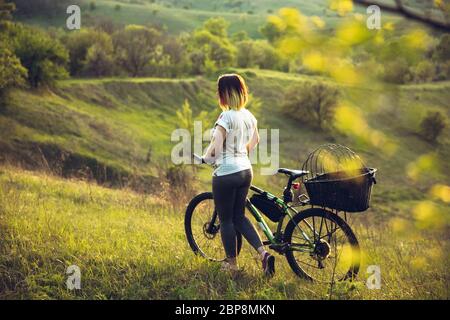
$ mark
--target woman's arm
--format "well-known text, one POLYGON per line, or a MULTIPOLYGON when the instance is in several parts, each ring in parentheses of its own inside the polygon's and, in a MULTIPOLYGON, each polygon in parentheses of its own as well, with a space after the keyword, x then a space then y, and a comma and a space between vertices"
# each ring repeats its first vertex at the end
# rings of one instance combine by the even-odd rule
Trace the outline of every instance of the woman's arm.
POLYGON ((226 132, 225 128, 219 125, 217 125, 214 131, 214 133, 211 141, 203 157, 206 163, 212 164, 216 161, 216 156, 220 154, 221 153, 223 149, 223 145, 226 138, 226 132))
POLYGON ((255 127, 255 130, 251 139, 247 145, 247 151, 249 155, 250 153, 259 142, 260 140, 259 132, 257 127, 255 127))

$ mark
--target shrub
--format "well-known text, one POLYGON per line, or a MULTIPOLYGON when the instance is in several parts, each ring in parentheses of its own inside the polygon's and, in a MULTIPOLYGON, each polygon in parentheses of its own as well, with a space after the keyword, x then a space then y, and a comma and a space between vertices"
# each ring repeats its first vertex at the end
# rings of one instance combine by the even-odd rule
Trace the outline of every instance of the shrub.
POLYGON ((149 63, 160 40, 160 32, 153 28, 148 28, 143 26, 133 25, 128 25, 128 26, 114 34, 113 41, 116 55, 116 59, 120 64, 131 76, 135 77, 142 74, 144 69, 149 63))
POLYGON ((78 32, 70 33, 66 40, 66 46, 69 51, 70 63, 70 71, 71 75, 95 75, 100 76, 110 74, 112 70, 107 70, 108 65, 112 64, 113 56, 113 47, 111 37, 106 33, 102 31, 91 29, 83 29, 78 32), (96 70, 97 67, 101 69, 96 70))
POLYGON ((52 84, 56 79, 66 78, 68 74, 65 67, 69 59, 68 53, 65 47, 58 41, 40 29, 30 27, 26 27, 20 24, 15 24, 11 31, 10 38, 13 39, 11 47, 16 55, 20 60, 22 65, 28 70, 28 81, 32 87, 37 87, 42 84, 52 84))
POLYGON ((421 128, 421 133, 424 138, 428 141, 432 142, 436 142, 438 138, 443 131, 447 126, 447 121, 446 117, 442 112, 438 111, 429 111, 422 121, 420 126, 421 128))
POLYGON ((22 85, 25 81, 27 75, 27 71, 21 64, 19 59, 8 49, 0 42, 1 45, 0 50, 0 105, 4 103, 5 96, 6 92, 9 88, 22 85))
POLYGON ((387 82, 399 84, 403 84, 411 80, 411 75, 408 63, 405 59, 398 58, 393 61, 385 63, 383 78, 387 82))
POLYGON ((311 123, 322 129, 326 128, 330 123, 334 115, 334 110, 337 104, 339 93, 337 89, 333 87, 320 82, 318 83, 313 83, 307 82, 302 84, 291 87, 286 92, 282 106, 282 111, 292 118, 301 122, 310 124, 311 123))
POLYGON ((422 82, 429 82, 436 78, 436 70, 435 65, 431 62, 427 60, 422 60, 424 61, 419 62, 416 67, 412 69, 412 74, 414 81, 419 83, 422 82))

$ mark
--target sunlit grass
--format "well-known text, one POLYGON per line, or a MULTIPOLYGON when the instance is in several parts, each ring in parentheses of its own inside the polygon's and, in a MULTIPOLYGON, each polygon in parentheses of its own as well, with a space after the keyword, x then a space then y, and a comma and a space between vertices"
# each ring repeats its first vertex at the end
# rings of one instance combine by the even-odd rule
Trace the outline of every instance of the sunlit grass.
MULTIPOLYGON (((2 231, 2 241, 0 247, 0 298, 67 299, 310 299, 329 299, 347 299, 448 298, 448 246, 438 246, 439 241, 432 234, 422 235, 418 239, 399 238, 387 227, 361 221, 356 215, 352 224, 363 248, 362 256, 363 262, 358 279, 352 283, 337 283, 330 292, 330 286, 300 280, 292 273, 283 257, 277 255, 277 273, 274 279, 266 280, 261 275, 260 263, 256 259, 252 249, 246 243, 238 261, 243 271, 235 281, 220 271, 219 266, 194 256, 187 244, 183 228, 183 208, 177 209, 167 205, 166 200, 152 196, 137 194, 127 190, 112 190, 75 180, 63 180, 42 174, 31 173, 11 168, 0 168, 0 227, 2 231), (365 287, 367 265, 379 265, 381 269, 382 285, 381 290, 370 290, 365 287), (66 268, 74 264, 81 268, 81 291, 66 290, 66 268)), ((343 262, 348 255, 344 251, 343 262)))

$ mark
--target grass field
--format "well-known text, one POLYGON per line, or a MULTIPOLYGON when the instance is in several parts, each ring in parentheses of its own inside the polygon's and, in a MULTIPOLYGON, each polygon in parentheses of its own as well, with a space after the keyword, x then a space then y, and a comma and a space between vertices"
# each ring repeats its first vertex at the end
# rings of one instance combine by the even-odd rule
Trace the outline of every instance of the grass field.
MULTIPOLYGON (((263 38, 259 30, 261 26, 265 24, 268 16, 274 14, 283 7, 295 7, 307 16, 320 16, 326 23, 326 30, 330 30, 343 20, 336 12, 329 9, 329 0, 312 1, 306 0, 285 0, 279 1, 259 0, 243 1, 241 7, 230 7, 227 0, 211 1, 202 0, 198 1, 182 0, 150 2, 143 0, 132 1, 106 0, 95 0, 96 6, 95 10, 90 9, 90 1, 78 1, 72 3, 80 5, 82 14, 82 25, 87 26, 97 23, 102 20, 109 20, 119 25, 133 24, 150 25, 157 25, 165 28, 169 33, 176 34, 183 32, 190 32, 199 27, 208 19, 214 17, 222 17, 230 23, 229 35, 239 31, 246 31, 251 38, 263 38), (118 11, 117 6, 121 6, 118 11)), ((45 13, 31 17, 18 17, 22 22, 47 27, 65 28, 66 15, 64 10, 59 14, 49 15, 45 13)), ((396 15, 385 12, 383 16, 383 23, 392 22, 396 23, 396 32, 401 32, 424 26, 416 22, 408 20, 396 15)), ((361 6, 354 6, 354 13, 366 15, 365 7, 361 6)))
MULTIPOLYGON (((363 249, 363 263, 360 275, 356 283, 339 283, 330 294, 329 286, 309 283, 295 277, 282 257, 277 260, 278 275, 268 282, 261 277, 259 266, 247 244, 240 259, 244 274, 235 282, 219 271, 219 266, 194 257, 184 237, 183 215, 189 196, 177 188, 168 189, 164 170, 171 149, 170 134, 178 125, 175 112, 187 98, 195 115, 202 110, 215 110, 214 80, 205 78, 169 79, 115 79, 62 81, 51 91, 13 91, 11 105, 0 111, 0 143, 2 160, 8 160, 0 169, 0 225, 2 236, 0 248, 0 298, 69 298, 120 299, 179 298, 328 299, 354 299, 449 298, 449 233, 450 213, 447 196, 432 189, 449 183, 449 136, 447 131, 436 146, 426 142, 418 135, 419 120, 430 109, 439 109, 449 114, 450 82, 383 88, 383 95, 375 88, 346 88, 344 97, 355 105, 355 118, 361 111, 369 128, 380 130, 395 146, 394 153, 385 153, 383 146, 364 145, 356 137, 335 132, 321 132, 286 118, 279 110, 284 90, 293 83, 318 80, 318 78, 263 70, 237 70, 247 78, 253 96, 261 100, 260 128, 280 128, 280 166, 298 167, 315 146, 328 142, 338 142, 354 148, 369 165, 379 168, 378 183, 374 189, 371 209, 365 214, 353 215, 351 221, 363 249), (51 166, 45 167, 46 160, 36 156, 35 146, 47 146, 87 158, 137 176, 149 176, 159 183, 144 193, 124 188, 117 190, 102 187, 92 182, 59 178, 60 172, 51 166), (82 271, 82 291, 68 291, 65 286, 66 267, 77 264, 82 271), (379 265, 382 272, 382 290, 368 290, 365 286, 367 265, 379 265), (22 160, 26 167, 45 171, 33 172, 19 169, 22 160), (146 161, 149 145, 153 150, 151 160, 146 161), (367 99, 374 94, 381 99, 367 99)), ((257 173, 255 183, 277 194, 282 192, 284 178, 277 176, 262 176, 257 173)), ((195 171, 191 175, 198 175, 200 180, 192 184, 192 193, 209 190, 210 169, 202 168, 195 171)))
POLYGON ((449 299, 448 250, 448 233, 441 229, 431 232, 423 231, 405 234, 393 233, 386 222, 373 223, 376 209, 354 218, 352 222, 363 249, 363 263, 359 279, 352 283, 338 283, 331 292, 327 285, 311 283, 294 277, 283 257, 277 255, 277 275, 269 281, 261 276, 260 267, 249 247, 245 245, 240 257, 240 265, 244 271, 234 280, 219 270, 219 265, 195 257, 188 246, 184 234, 182 209, 171 209, 164 198, 134 193, 128 190, 110 190, 79 181, 64 180, 43 174, 2 167, 0 171, 0 228, 2 235, 0 250, 0 299, 24 298, 41 299, 269 299, 432 299, 449 299), (370 290, 365 287, 367 265, 377 264, 381 267, 382 285, 381 290, 370 290), (77 264, 81 272, 81 290, 70 291, 66 287, 66 267, 77 264))

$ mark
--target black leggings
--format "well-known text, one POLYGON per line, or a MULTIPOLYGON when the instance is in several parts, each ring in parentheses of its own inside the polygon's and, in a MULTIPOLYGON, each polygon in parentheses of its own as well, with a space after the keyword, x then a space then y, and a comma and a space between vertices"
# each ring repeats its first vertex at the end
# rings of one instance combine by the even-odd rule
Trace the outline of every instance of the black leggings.
POLYGON ((245 214, 245 205, 247 196, 252 179, 252 169, 242 171, 228 175, 218 176, 214 176, 212 184, 214 200, 215 206, 219 215, 221 236, 227 258, 236 258, 237 252, 236 231, 242 234, 252 246, 256 249, 262 246, 261 240, 256 230, 245 214))

